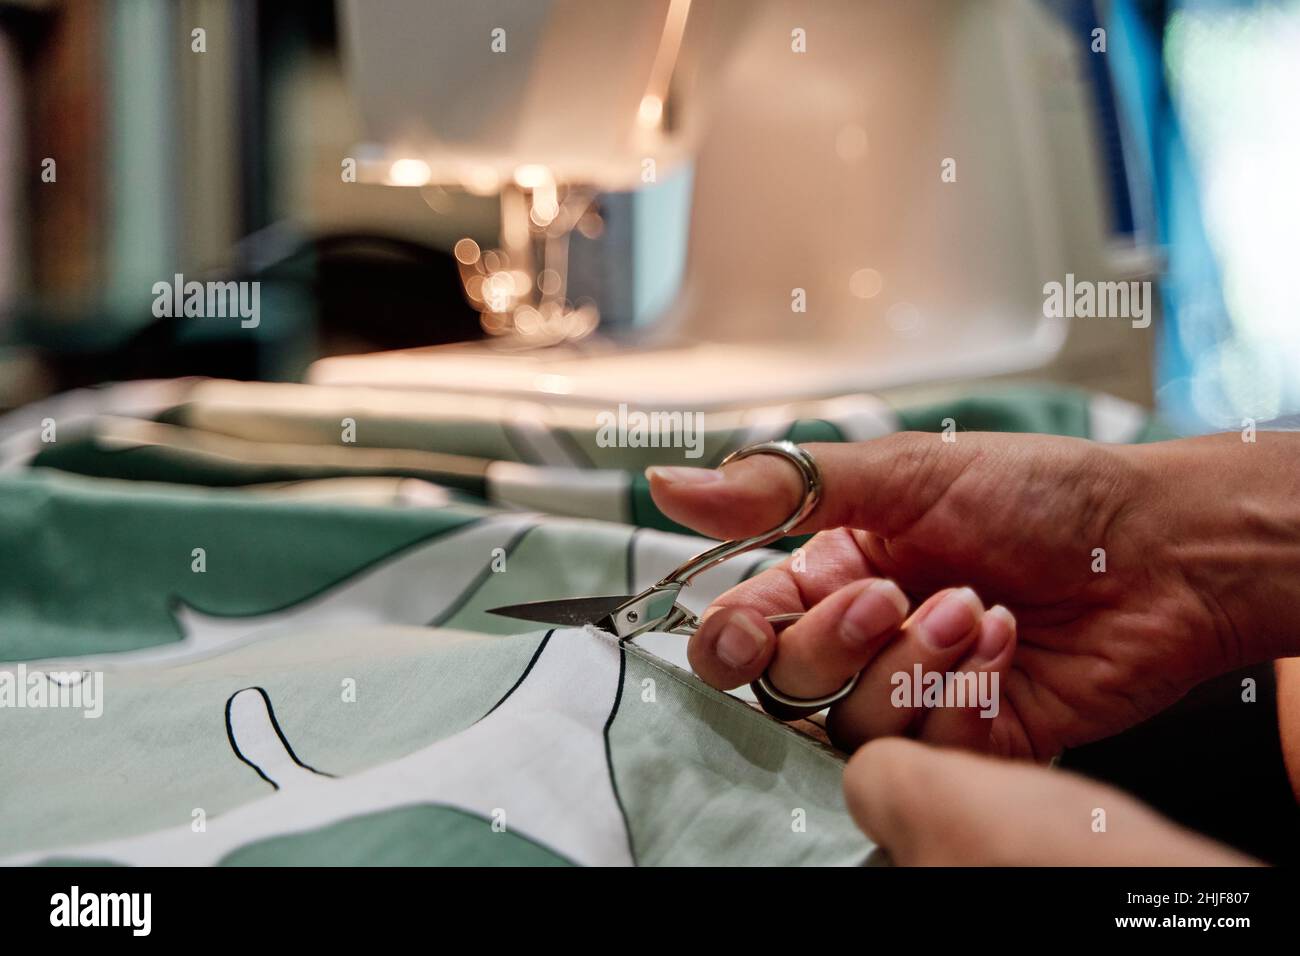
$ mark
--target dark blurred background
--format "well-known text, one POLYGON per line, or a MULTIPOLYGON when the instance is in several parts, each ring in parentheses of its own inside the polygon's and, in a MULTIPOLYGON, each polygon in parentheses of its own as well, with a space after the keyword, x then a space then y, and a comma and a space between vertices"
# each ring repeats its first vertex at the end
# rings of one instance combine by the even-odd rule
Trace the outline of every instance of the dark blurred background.
POLYGON ((104 381, 197 374, 243 379, 296 380, 314 357, 478 338, 478 314, 465 302, 449 248, 456 238, 479 229, 491 237, 497 216, 491 199, 440 192, 441 217, 421 192, 340 181, 339 160, 359 138, 341 73, 334 5, 328 2, 235 0, 11 2, 0 2, 0 407, 12 407, 52 391, 104 381), (262 321, 250 335, 236 325, 152 316, 151 284, 178 271, 195 280, 256 278, 262 281, 262 321), (206 54, 191 51, 193 24, 205 29, 206 54), (53 183, 42 180, 44 159, 54 158, 53 183))

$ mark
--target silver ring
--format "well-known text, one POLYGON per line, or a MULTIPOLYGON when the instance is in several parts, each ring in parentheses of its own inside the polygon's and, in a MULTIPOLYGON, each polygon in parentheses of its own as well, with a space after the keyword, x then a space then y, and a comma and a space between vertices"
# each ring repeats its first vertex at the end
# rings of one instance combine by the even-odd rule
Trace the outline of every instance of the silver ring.
POLYGON ((789 696, 780 691, 771 683, 767 671, 749 685, 764 711, 781 721, 793 721, 807 717, 833 704, 849 695, 856 687, 861 676, 860 672, 855 674, 841 687, 828 695, 812 698, 802 698, 789 696))
POLYGON ((783 458, 795 466, 804 482, 804 495, 799 507, 782 525, 768 533, 769 543, 783 536, 809 516, 820 502, 824 486, 824 479, 814 456, 806 449, 788 440, 778 440, 758 443, 740 448, 727 455, 719 464, 719 469, 735 461, 761 454, 772 454, 783 458))

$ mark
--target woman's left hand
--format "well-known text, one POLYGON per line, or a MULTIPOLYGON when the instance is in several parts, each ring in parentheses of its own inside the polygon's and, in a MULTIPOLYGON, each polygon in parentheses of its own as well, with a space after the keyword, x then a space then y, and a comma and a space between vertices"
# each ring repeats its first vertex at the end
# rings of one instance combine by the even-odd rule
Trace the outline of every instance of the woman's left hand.
POLYGON ((1075 774, 1022 762, 987 757, 898 738, 885 738, 863 745, 849 762, 844 780, 847 804, 858 825, 900 865, 1187 866, 1258 866, 1258 862, 1230 848, 1182 828, 1125 793, 1075 774))

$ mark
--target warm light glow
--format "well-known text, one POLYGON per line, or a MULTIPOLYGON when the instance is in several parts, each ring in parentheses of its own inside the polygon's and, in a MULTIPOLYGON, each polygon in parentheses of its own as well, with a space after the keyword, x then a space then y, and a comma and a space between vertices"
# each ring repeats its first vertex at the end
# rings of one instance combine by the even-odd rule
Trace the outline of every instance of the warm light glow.
POLYGON ((559 274, 556 270, 547 268, 541 271, 538 276, 538 290, 547 296, 552 296, 558 293, 561 288, 561 278, 559 274))
POLYGON ((499 191, 500 182, 496 170, 487 166, 475 166, 462 170, 460 178, 463 188, 471 194, 481 196, 491 196, 499 191))
POLYGON ((454 247, 454 255, 461 264, 469 266, 478 262, 480 257, 480 249, 477 243, 472 239, 467 237, 459 240, 454 247))
POLYGON ((531 292, 533 285, 533 280, 525 270, 515 269, 505 273, 510 277, 513 287, 515 297, 522 297, 531 292))
POLYGON ((542 329, 543 318, 537 310, 530 307, 518 309, 514 317, 515 329, 522 335, 533 335, 542 329))
POLYGON ((535 387, 540 391, 552 394, 569 394, 572 390, 572 383, 562 375, 548 374, 539 375, 535 381, 535 387))
POLYGON ((486 280, 483 287, 484 302, 489 310, 495 312, 505 312, 511 307, 514 297, 513 282, 508 273, 495 273, 486 280))
POLYGON ((648 94, 642 98, 638 111, 638 121, 644 128, 653 128, 659 125, 663 115, 663 100, 657 95, 648 94))
POLYGON ((516 183, 523 189, 534 189, 546 185, 553 185, 554 180, 550 171, 546 166, 537 164, 528 164, 517 167, 514 174, 516 183))
POLYGON ((390 168, 389 178, 391 183, 397 186, 416 187, 425 185, 430 181, 431 175, 430 167, 423 160, 406 158, 395 161, 390 168))
POLYGON ((637 119, 640 126, 645 129, 655 129, 662 123, 665 99, 668 95, 692 0, 671 0, 645 92, 640 102, 637 119))
POLYGON ((560 210, 556 185, 550 180, 538 184, 534 189, 531 198, 531 206, 529 212, 529 218, 534 225, 544 228, 554 221, 560 210))
POLYGON ((560 208, 554 198, 538 197, 534 202, 530 211, 530 219, 537 227, 545 227, 551 224, 558 214, 560 208))
POLYGON ((549 168, 539 164, 526 164, 515 167, 501 183, 492 168, 467 166, 462 169, 463 182, 473 181, 479 191, 500 185, 503 247, 484 249, 468 236, 457 241, 453 247, 467 299, 480 313, 480 323, 486 334, 504 336, 539 346, 585 337, 599 326, 599 312, 590 301, 576 308, 564 298, 568 233, 585 214, 585 233, 598 235, 604 224, 592 208, 592 195, 586 190, 560 188, 549 168))
POLYGON ((572 330, 569 338, 580 339, 592 334, 599 325, 599 313, 594 304, 589 302, 579 306, 577 310, 571 313, 572 321, 572 330))

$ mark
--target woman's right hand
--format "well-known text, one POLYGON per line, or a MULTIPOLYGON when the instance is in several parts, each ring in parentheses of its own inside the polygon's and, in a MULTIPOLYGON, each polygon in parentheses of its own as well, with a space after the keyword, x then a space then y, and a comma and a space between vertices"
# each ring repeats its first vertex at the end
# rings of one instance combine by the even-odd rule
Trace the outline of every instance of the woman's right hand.
MULTIPOLYGON (((795 533, 819 532, 801 554, 738 585, 717 600, 689 645, 690 662, 705 681, 724 690, 752 681, 766 669, 774 686, 797 698, 828 694, 861 671, 858 688, 832 708, 827 726, 836 743, 848 750, 875 736, 900 735, 1011 755, 1047 759, 1064 748, 1111 735, 1163 709, 1201 681, 1235 667, 1281 655, 1256 615, 1269 608, 1300 618, 1300 436, 1259 433, 1273 448, 1244 445, 1236 435, 1141 446, 1116 446, 1038 435, 958 433, 954 442, 933 434, 903 433, 864 443, 809 445, 826 478, 822 504, 795 533), (982 720, 977 712, 893 706, 894 675, 924 672, 984 671, 998 674, 1001 696, 996 717, 982 720), (777 636, 763 616, 800 611, 808 613, 777 636)), ((716 470, 650 468, 654 500, 669 517, 709 535, 735 539, 777 525, 798 502, 802 482, 786 462, 760 454, 716 470)))

